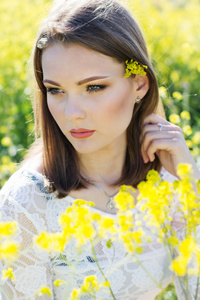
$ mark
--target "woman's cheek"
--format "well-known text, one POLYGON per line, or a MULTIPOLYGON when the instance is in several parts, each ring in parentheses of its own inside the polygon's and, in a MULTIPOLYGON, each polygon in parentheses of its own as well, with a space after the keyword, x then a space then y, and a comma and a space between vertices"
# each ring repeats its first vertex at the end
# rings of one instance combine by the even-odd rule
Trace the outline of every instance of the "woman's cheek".
POLYGON ((49 99, 48 101, 47 99, 47 104, 50 112, 55 119, 56 119, 60 116, 61 118, 61 113, 63 112, 61 102, 60 104, 57 100, 56 102, 54 101, 52 100, 54 99, 49 99))

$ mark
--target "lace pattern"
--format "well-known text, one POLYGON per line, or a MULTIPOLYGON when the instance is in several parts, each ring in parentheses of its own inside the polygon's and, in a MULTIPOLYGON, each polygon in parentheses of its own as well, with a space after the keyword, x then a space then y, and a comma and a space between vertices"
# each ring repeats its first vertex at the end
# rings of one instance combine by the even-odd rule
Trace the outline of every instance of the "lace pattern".
MULTIPOLYGON (((10 221, 15 220, 19 225, 19 231, 18 240, 22 245, 22 251, 25 251, 13 265, 16 279, 14 282, 8 281, 0 283, 3 286, 2 291, 2 300, 18 300, 37 299, 35 295, 35 291, 40 289, 42 285, 49 286, 53 293, 51 297, 42 295, 38 299, 45 300, 49 299, 62 300, 68 299, 73 288, 78 288, 83 281, 84 277, 90 275, 96 275, 103 283, 103 277, 96 265, 90 245, 86 245, 83 252, 78 255, 74 249, 74 242, 69 242, 61 255, 49 255, 35 248, 32 244, 32 239, 34 235, 38 234, 42 231, 55 232, 60 230, 58 222, 58 216, 65 211, 68 206, 75 200, 69 196, 62 199, 57 199, 55 193, 49 194, 44 184, 44 180, 43 176, 36 172, 28 169, 24 167, 15 173, 4 186, 0 194, 0 209, 3 220, 10 221), (54 287, 53 282, 57 279, 63 280, 68 283, 59 287, 54 287)), ((106 246, 107 240, 94 241, 96 255, 99 263, 103 271, 107 277, 117 300, 153 300, 158 293, 160 293, 160 289, 152 278, 154 278, 163 288, 167 286, 172 279, 172 273, 168 270, 169 264, 168 254, 164 246, 157 241, 156 235, 152 236, 152 241, 148 245, 144 245, 144 250, 142 254, 138 254, 136 258, 128 256, 122 245, 116 241, 110 249, 106 246), (141 261, 141 266, 137 260, 141 261)), ((97 295, 97 299, 104 299, 108 300, 112 299, 108 290, 104 289, 99 291, 97 295)), ((179 300, 186 300, 181 292, 180 281, 176 278, 175 283, 179 300)), ((173 183, 174 177, 164 170, 162 170, 162 179, 173 183)), ((180 231, 179 215, 174 221, 174 228, 180 231)), ((80 300, 89 300, 94 298, 88 296, 83 296, 80 300)), ((191 290, 195 285, 195 281, 191 285, 191 290)), ((149 229, 145 227, 145 230, 149 233, 149 229)), ((6 266, 0 265, 0 269, 6 266)))

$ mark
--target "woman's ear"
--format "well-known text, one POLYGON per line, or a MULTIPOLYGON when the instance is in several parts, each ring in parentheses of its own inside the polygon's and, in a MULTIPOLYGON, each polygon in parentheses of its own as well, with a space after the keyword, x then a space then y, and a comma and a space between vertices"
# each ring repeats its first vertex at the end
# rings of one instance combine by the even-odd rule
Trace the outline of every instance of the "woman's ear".
POLYGON ((148 75, 141 75, 137 74, 135 78, 136 85, 136 89, 137 97, 138 95, 141 99, 145 96, 149 89, 149 80, 147 76, 148 75))

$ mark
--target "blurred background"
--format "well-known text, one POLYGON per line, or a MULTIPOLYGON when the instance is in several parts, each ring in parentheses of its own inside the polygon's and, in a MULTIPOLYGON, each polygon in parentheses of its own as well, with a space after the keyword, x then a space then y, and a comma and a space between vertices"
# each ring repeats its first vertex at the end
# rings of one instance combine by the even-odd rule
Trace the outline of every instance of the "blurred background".
MULTIPOLYGON (((200 24, 199 20, 200 12, 200 0, 126 0, 127 4, 143 29, 147 42, 152 61, 159 81, 160 93, 165 109, 167 118, 172 122, 182 127, 188 146, 200 168, 200 48, 200 24)), ((14 171, 34 139, 34 125, 31 104, 31 81, 28 61, 29 61, 34 39, 41 20, 45 17, 53 1, 43 0, 1 0, 0 7, 0 122, 0 189, 14 171)), ((157 299, 161 300, 177 299, 172 284, 157 299)))

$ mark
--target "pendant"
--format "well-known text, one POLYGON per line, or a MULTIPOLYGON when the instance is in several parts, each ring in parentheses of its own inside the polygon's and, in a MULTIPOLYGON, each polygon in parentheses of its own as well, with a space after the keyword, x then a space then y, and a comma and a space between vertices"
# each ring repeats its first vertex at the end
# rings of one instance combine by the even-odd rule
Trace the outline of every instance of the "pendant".
POLYGON ((113 199, 114 198, 110 198, 110 199, 106 206, 108 210, 113 211, 111 210, 115 209, 115 203, 113 199))

